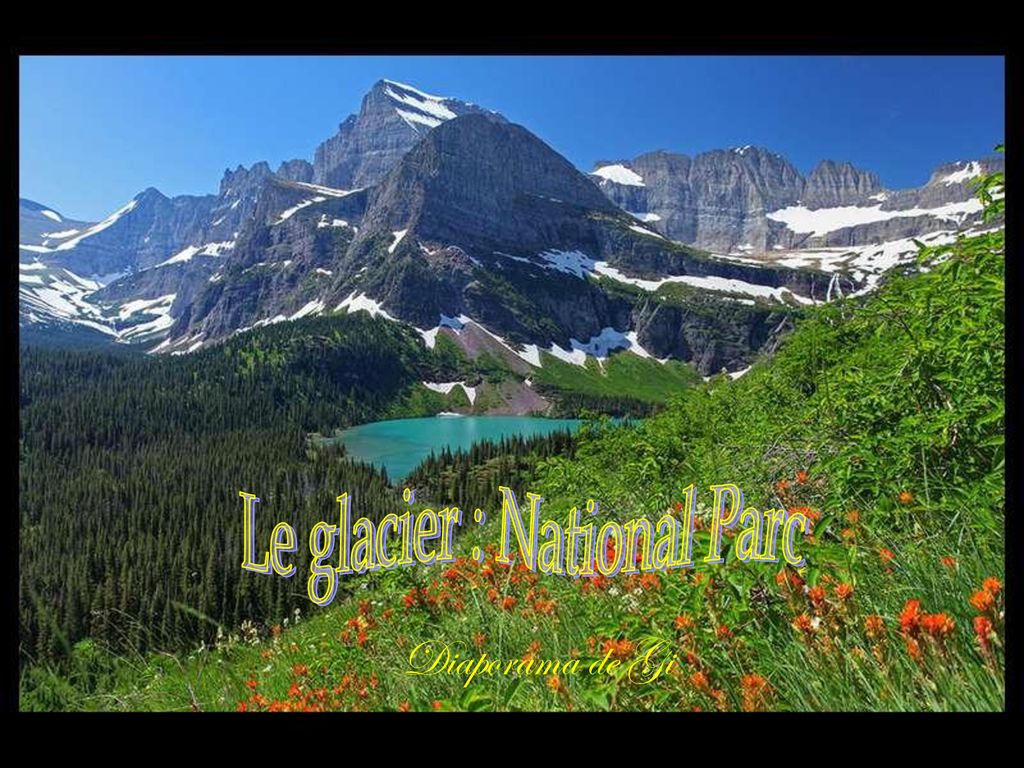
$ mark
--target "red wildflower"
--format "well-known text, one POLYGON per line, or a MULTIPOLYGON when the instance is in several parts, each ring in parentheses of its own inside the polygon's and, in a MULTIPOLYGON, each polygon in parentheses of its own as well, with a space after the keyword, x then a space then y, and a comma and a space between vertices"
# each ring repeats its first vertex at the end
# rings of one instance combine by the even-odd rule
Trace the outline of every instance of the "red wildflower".
POLYGON ((923 614, 920 619, 920 628, 927 634, 935 639, 940 640, 951 634, 955 628, 955 621, 945 613, 923 614))
POLYGON ((764 708, 765 701, 770 691, 770 686, 765 678, 757 674, 746 674, 741 679, 741 687, 742 709, 748 712, 759 711, 764 708))
POLYGON ((991 640, 994 635, 994 628, 992 623, 986 616, 978 616, 974 618, 973 625, 975 634, 981 649, 983 653, 988 654, 991 648, 991 640))
POLYGON ((992 610, 995 604, 995 600, 992 594, 985 590, 974 592, 970 599, 971 605, 977 610, 982 613, 986 613, 992 610))
POLYGON ((603 654, 608 655, 610 652, 611 658, 618 659, 623 659, 627 658, 633 653, 634 647, 633 643, 627 639, 617 640, 613 640, 609 639, 603 643, 602 648, 603 654))
POLYGON ((982 589, 990 594, 994 598, 1000 594, 1003 586, 999 580, 993 577, 987 577, 982 584, 982 589))
POLYGON ((807 483, 808 479, 808 474, 805 470, 797 471, 795 477, 797 484, 803 485, 807 483))
POLYGON ((920 600, 912 599, 907 601, 903 610, 900 616, 900 623, 901 631, 905 634, 912 634, 916 632, 920 619, 920 600))
POLYGON ((819 607, 824 603, 826 595, 824 588, 820 586, 815 586, 809 590, 808 595, 809 600, 815 607, 819 607))
POLYGON ((674 621, 675 629, 680 631, 689 629, 693 627, 694 623, 691 617, 687 614, 677 615, 674 621))
POLYGON ((793 627, 807 635, 813 634, 814 629, 814 625, 811 618, 805 612, 797 617, 792 623, 793 627))
POLYGON ((710 684, 707 675, 702 671, 697 671, 690 676, 691 683, 699 690, 703 691, 708 689, 710 684))

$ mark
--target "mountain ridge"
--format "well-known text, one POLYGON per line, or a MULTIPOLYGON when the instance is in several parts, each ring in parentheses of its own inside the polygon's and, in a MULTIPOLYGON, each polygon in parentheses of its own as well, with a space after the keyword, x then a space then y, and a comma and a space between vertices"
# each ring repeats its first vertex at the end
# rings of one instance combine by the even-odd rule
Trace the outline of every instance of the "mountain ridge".
POLYGON ((22 324, 91 322, 115 340, 146 343, 152 351, 184 353, 254 327, 322 313, 365 311, 416 326, 429 346, 440 333, 473 350, 487 336, 506 358, 539 367, 547 354, 582 364, 588 355, 601 359, 617 349, 643 356, 690 361, 703 373, 741 369, 788 328, 787 314, 804 304, 871 289, 882 273, 912 252, 907 235, 941 238, 978 220, 965 196, 971 179, 988 169, 987 160, 939 166, 923 189, 884 191, 876 175, 847 163, 822 160, 806 177, 777 152, 749 146, 702 153, 693 158, 659 149, 619 163, 602 161, 587 175, 534 135, 494 111, 381 79, 312 158, 226 168, 216 194, 167 197, 151 186, 103 221, 56 241, 42 239, 40 203, 25 209, 31 225, 22 241, 22 324))

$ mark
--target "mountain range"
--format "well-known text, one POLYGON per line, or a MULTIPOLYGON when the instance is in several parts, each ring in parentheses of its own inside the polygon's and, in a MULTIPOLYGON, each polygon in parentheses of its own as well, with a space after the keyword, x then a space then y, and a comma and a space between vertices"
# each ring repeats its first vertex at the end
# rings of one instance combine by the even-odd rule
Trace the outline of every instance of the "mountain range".
POLYGON ((523 127, 490 110, 381 79, 312 158, 226 169, 217 194, 169 197, 149 187, 100 223, 77 221, 32 200, 20 201, 20 310, 22 338, 61 344, 71 339, 132 344, 156 354, 192 352, 249 329, 319 314, 361 311, 414 326, 430 348, 443 334, 472 356, 488 351, 519 371, 524 381, 551 356, 581 366, 620 351, 662 361, 673 359, 691 363, 703 374, 743 370, 760 351, 773 345, 802 306, 872 289, 885 271, 913 257, 916 239, 939 244, 983 223, 970 181, 1003 165, 1001 159, 980 159, 942 165, 920 189, 885 190, 876 174, 826 159, 805 176, 776 152, 748 146, 688 156, 658 150, 629 160, 601 161, 585 174, 523 127))

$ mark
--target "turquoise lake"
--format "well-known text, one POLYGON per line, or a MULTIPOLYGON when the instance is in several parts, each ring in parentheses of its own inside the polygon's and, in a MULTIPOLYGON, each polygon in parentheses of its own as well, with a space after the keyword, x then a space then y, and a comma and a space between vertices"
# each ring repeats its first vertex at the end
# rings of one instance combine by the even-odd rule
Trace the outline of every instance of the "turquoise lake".
POLYGON ((497 440, 502 437, 519 435, 525 437, 549 434, 556 431, 575 431, 584 422, 573 419, 554 419, 518 416, 437 416, 433 417, 390 420, 370 423, 344 430, 329 440, 342 442, 351 458, 385 468, 391 481, 397 483, 432 452, 438 453, 446 446, 453 451, 483 440, 497 440))

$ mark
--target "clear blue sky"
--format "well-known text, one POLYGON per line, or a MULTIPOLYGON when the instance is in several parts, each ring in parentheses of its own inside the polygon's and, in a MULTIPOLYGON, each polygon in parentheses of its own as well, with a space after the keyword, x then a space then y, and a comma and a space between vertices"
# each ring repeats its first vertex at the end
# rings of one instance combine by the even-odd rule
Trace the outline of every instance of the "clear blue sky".
POLYGON ((358 109, 362 95, 380 78, 399 79, 429 92, 483 104, 528 127, 584 171, 596 160, 628 158, 658 148, 693 154, 710 149, 749 144, 762 145, 785 155, 805 173, 820 159, 846 160, 879 173, 886 187, 921 185, 938 163, 984 155, 1004 138, 1004 76, 1000 57, 223 57, 22 57, 20 61, 20 194, 51 206, 71 217, 100 219, 146 187, 155 186, 168 195, 213 193, 225 168, 267 159, 272 167, 293 156, 310 159, 318 143, 335 132, 340 121, 358 109))

